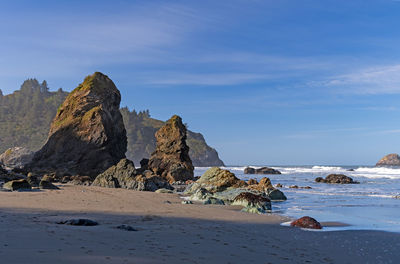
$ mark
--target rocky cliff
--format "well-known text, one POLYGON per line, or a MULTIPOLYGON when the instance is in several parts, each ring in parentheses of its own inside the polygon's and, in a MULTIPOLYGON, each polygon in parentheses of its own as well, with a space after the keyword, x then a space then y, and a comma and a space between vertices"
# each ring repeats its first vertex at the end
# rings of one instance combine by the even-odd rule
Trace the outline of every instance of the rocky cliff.
POLYGON ((376 165, 377 166, 400 166, 400 156, 397 154, 389 154, 385 156, 380 160, 378 162, 376 165))
POLYGON ((158 130, 155 135, 157 141, 156 144, 156 149, 152 154, 149 160, 148 167, 156 174, 167 180, 171 183, 178 181, 192 180, 194 175, 193 173, 194 169, 192 162, 189 156, 189 148, 186 143, 186 138, 187 130, 180 117, 175 115, 165 123, 165 125, 158 130))
MULTIPOLYGON (((50 92, 46 82, 39 83, 36 79, 28 79, 23 84, 20 89, 9 95, 0 95, 0 153, 5 152, 8 148, 17 147, 24 147, 36 151, 42 147, 46 141, 50 125, 56 114, 59 107, 69 94, 61 89, 56 92, 50 92)), ((147 110, 138 113, 134 110, 130 111, 125 107, 120 109, 121 113, 123 117, 127 133, 128 143, 126 156, 138 165, 142 158, 149 158, 156 146, 155 132, 163 126, 165 122, 152 118, 147 110)), ((207 144, 202 134, 193 132, 188 129, 186 142, 190 149, 189 154, 192 160, 194 166, 223 166, 224 164, 219 157, 217 151, 207 144)))
POLYGON ((126 133, 119 107, 121 97, 120 93, 112 81, 104 74, 97 72, 85 78, 84 82, 71 92, 58 110, 56 116, 51 125, 48 139, 45 145, 37 152, 28 168, 37 170, 44 169, 47 171, 55 170, 61 173, 66 173, 74 175, 84 175, 93 177, 119 162, 125 155, 127 142, 126 133))

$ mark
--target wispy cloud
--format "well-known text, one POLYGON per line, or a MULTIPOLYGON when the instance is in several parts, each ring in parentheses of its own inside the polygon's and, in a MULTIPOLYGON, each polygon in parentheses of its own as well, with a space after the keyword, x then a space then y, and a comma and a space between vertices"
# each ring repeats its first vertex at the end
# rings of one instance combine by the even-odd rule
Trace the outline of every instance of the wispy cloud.
POLYGON ((395 94, 400 93, 400 64, 374 67, 370 67, 351 72, 347 74, 334 76, 323 81, 318 81, 310 83, 314 86, 330 87, 335 89, 335 91, 342 93, 371 94, 395 94))

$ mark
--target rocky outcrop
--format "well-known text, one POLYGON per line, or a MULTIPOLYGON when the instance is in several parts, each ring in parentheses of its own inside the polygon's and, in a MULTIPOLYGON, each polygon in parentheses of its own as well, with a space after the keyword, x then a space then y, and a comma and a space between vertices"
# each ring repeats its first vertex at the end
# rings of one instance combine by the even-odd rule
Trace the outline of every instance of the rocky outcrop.
POLYGON ((376 166, 400 166, 400 156, 397 154, 389 154, 384 157, 376 163, 376 166))
POLYGON ((14 147, 8 149, 3 153, 0 156, 0 163, 9 168, 21 168, 25 166, 26 164, 30 163, 33 157, 34 154, 35 153, 26 148, 20 147, 14 147))
POLYGON ((220 192, 230 189, 235 188, 243 187, 247 186, 247 183, 239 179, 232 173, 230 171, 221 169, 217 167, 214 167, 209 169, 191 186, 185 191, 188 193, 195 193, 198 189, 203 189, 211 193, 220 192))
POLYGON ((203 201, 213 197, 222 200, 227 204, 231 203, 242 193, 251 193, 275 201, 281 201, 286 200, 285 194, 273 187, 269 179, 265 177, 261 179, 259 183, 255 181, 251 181, 252 185, 248 185, 246 182, 239 179, 232 173, 230 171, 221 169, 217 167, 214 167, 209 169, 195 182, 188 186, 184 193, 190 196, 190 200, 203 201))
POLYGON ((281 172, 272 168, 266 167, 264 167, 257 169, 250 167, 248 167, 244 169, 244 174, 281 174, 281 172))
POLYGON ((329 174, 324 180, 322 177, 318 177, 314 180, 317 182, 321 183, 340 184, 357 184, 360 182, 355 181, 351 178, 345 175, 341 174, 329 174))
POLYGON ((142 191, 155 191, 162 188, 169 189, 173 189, 166 180, 156 175, 150 171, 145 171, 143 175, 138 173, 134 166, 133 162, 127 159, 122 159, 119 163, 111 167, 101 174, 98 175, 92 184, 92 186, 96 186, 114 188, 121 188, 137 190, 142 191))
POLYGON ((311 229, 322 229, 322 225, 316 220, 313 218, 306 216, 304 216, 292 222, 291 223, 290 225, 294 227, 306 228, 311 229))
POLYGON ((174 115, 172 118, 167 121, 165 125, 158 130, 155 136, 157 141, 156 149, 151 156, 148 165, 150 170, 151 170, 156 174, 167 180, 171 183, 178 181, 184 181, 193 179, 194 174, 193 173, 194 169, 189 154, 189 149, 186 143, 186 128, 179 116, 174 115))
POLYGON ((104 74, 97 72, 85 78, 83 83, 70 93, 59 109, 51 125, 48 139, 45 145, 35 155, 32 161, 26 168, 30 169, 46 171, 55 171, 61 174, 66 172, 72 175, 85 175, 93 178, 115 164, 125 156, 127 142, 126 133, 119 107, 121 98, 120 93, 112 81, 104 74))
POLYGON ((246 212, 262 214, 267 212, 271 210, 271 200, 266 197, 248 192, 243 192, 234 198, 232 205, 240 205, 245 207, 241 210, 246 212))
POLYGON ((14 180, 6 182, 3 186, 4 189, 7 189, 12 191, 23 190, 30 190, 31 188, 30 184, 24 179, 19 179, 21 180, 14 180))

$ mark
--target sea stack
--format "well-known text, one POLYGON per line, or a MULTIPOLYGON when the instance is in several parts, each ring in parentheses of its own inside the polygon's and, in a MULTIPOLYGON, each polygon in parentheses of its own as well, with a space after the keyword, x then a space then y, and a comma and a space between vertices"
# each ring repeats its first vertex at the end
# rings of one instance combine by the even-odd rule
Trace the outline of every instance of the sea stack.
POLYGON ((377 166, 400 166, 400 156, 397 154, 392 153, 394 154, 389 154, 385 156, 380 160, 378 162, 376 165, 377 166))
POLYGON ((112 80, 100 72, 97 72, 85 78, 84 82, 71 92, 58 110, 56 116, 52 122, 47 142, 38 152, 36 152, 32 161, 27 167, 27 169, 39 170, 49 172, 58 172, 72 175, 87 176, 93 178, 118 162, 125 157, 125 153, 127 149, 127 141, 126 132, 121 114, 119 110, 121 95, 112 80))
POLYGON ((186 143, 186 136, 187 130, 180 116, 174 115, 167 121, 165 125, 158 130, 155 135, 156 137, 156 150, 153 152, 149 161, 149 167, 153 172, 169 181, 171 183, 178 181, 184 181, 193 179, 194 173, 193 174, 194 169, 192 162, 189 156, 189 148, 186 143))

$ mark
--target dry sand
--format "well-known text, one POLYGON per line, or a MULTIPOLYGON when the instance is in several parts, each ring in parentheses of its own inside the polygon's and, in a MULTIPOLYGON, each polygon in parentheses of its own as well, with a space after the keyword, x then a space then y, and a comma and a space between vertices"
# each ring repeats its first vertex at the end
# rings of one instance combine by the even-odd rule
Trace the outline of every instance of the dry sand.
POLYGON ((276 215, 255 215, 238 211, 238 207, 194 204, 184 206, 177 194, 163 194, 117 189, 64 185, 61 190, 22 192, 0 192, 0 263, 57 263, 249 263, 400 263, 400 234, 384 232, 366 231, 311 232, 278 225, 289 219, 276 215), (100 225, 91 227, 59 225, 56 222, 73 218, 87 218, 97 221, 100 225), (130 225, 139 230, 131 232, 114 228, 122 224, 130 225))

